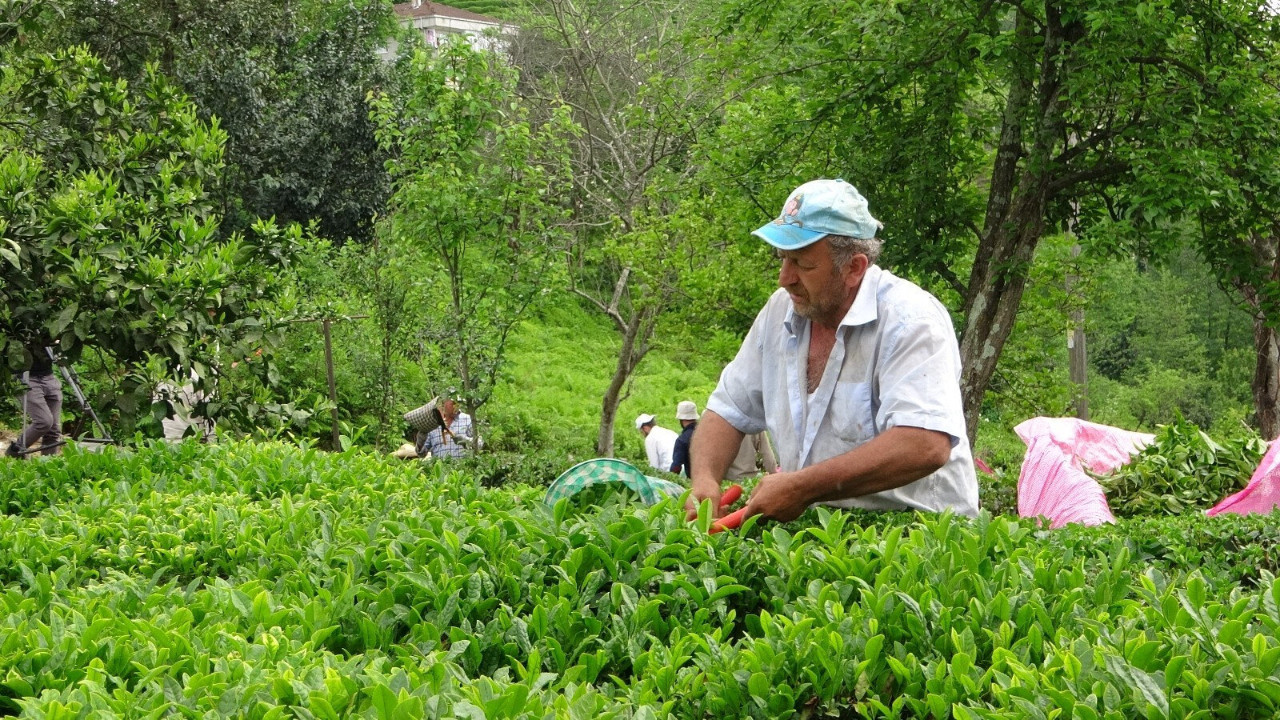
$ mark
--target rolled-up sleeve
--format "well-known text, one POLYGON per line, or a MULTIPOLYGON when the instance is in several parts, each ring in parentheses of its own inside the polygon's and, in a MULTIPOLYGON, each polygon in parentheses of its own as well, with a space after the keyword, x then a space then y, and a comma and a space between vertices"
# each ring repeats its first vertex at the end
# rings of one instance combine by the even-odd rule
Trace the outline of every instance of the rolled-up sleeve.
POLYGON ((738 430, 746 434, 752 434, 763 431, 766 427, 763 394, 764 332, 762 328, 768 309, 767 305, 757 316, 753 325, 734 359, 723 370, 716 388, 707 403, 707 409, 717 414, 738 430))

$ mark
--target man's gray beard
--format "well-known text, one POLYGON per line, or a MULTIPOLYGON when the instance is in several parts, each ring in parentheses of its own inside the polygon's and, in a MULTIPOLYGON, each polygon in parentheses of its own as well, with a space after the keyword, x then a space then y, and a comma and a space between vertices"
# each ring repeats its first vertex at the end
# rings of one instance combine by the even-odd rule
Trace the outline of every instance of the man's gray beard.
POLYGON ((820 318, 828 314, 834 315, 838 312, 838 308, 834 307, 828 308, 819 307, 811 301, 805 305, 804 309, 797 305, 794 299, 792 299, 793 310, 795 314, 805 318, 811 322, 821 322, 820 318))

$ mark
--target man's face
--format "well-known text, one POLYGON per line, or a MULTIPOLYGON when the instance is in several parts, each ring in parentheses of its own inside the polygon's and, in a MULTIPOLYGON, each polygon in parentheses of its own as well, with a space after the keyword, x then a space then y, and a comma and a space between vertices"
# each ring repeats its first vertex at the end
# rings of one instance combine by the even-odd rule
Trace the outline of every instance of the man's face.
POLYGON ((797 314, 819 323, 833 327, 837 326, 851 306, 867 266, 865 255, 857 255, 841 269, 835 266, 828 241, 824 239, 798 250, 778 251, 777 255, 782 261, 779 277, 779 286, 787 290, 797 314))
POLYGON ((647 424, 641 426, 639 430, 643 436, 647 437, 652 428, 652 424, 647 424))
POLYGON ((452 399, 445 399, 441 405, 441 411, 444 416, 451 418, 456 415, 456 405, 452 399))

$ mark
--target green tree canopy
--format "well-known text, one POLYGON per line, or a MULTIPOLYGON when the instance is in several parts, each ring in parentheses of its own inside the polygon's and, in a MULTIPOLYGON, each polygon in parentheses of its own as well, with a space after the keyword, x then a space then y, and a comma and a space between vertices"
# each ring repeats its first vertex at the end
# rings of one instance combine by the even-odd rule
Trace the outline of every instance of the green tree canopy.
MULTIPOLYGON (((11 44, 0 49, 5 68, 0 76, 0 310, 0 355, 11 370, 23 369, 43 347, 57 342, 62 353, 74 360, 90 347, 126 366, 137 367, 152 358, 202 371, 218 343, 229 350, 261 339, 260 306, 272 297, 274 269, 287 259, 290 238, 269 224, 258 224, 252 232, 225 237, 218 233, 218 212, 207 188, 221 169, 224 134, 217 122, 201 122, 191 101, 150 65, 136 84, 117 78, 83 46, 51 53, 25 52, 11 44)), ((136 409, 151 389, 133 380, 135 394, 127 392, 118 402, 136 409)))
MULTIPOLYGON (((1244 107, 1248 128, 1261 121, 1263 103, 1245 100, 1275 93, 1257 64, 1258 47, 1269 53, 1273 23, 1255 3, 1144 2, 1119 4, 1080 0, 848 3, 831 0, 802 0, 782 6, 753 2, 731 3, 726 15, 735 45, 724 61, 744 70, 743 101, 730 110, 723 147, 729 174, 772 209, 790 186, 817 175, 843 176, 863 188, 886 225, 887 256, 953 298, 960 322, 966 410, 972 434, 991 377, 1014 324, 1039 239, 1079 211, 1081 234, 1105 233, 1108 243, 1124 242, 1114 228, 1123 223, 1155 251, 1186 241, 1179 224, 1221 199, 1216 193, 1234 164, 1232 153, 1213 150, 1228 134, 1228 120, 1244 107)), ((1254 154, 1280 151, 1271 138, 1257 133, 1254 154)))
POLYGON ((381 141, 393 159, 390 164, 394 181, 392 241, 410 250, 422 250, 431 264, 417 273, 427 291, 424 315, 413 320, 431 339, 439 354, 430 360, 439 370, 441 380, 456 385, 458 397, 473 411, 488 401, 501 366, 509 332, 559 281, 563 249, 559 244, 559 224, 567 210, 561 198, 568 176, 566 140, 574 129, 565 112, 555 112, 544 123, 531 122, 527 107, 515 97, 516 73, 495 53, 475 50, 456 38, 431 53, 421 49, 414 55, 410 93, 399 97, 383 95, 374 103, 381 141))
POLYGON ((636 370, 653 345, 661 323, 676 327, 680 308, 690 304, 694 293, 709 286, 702 270, 716 254, 708 251, 705 233, 693 232, 703 198, 693 151, 700 134, 718 118, 718 88, 700 75, 707 46, 702 34, 714 6, 701 0, 658 0, 621 6, 607 0, 536 0, 519 19, 521 30, 512 50, 516 63, 522 70, 521 90, 543 106, 567 105, 582 131, 571 145, 573 184, 568 197, 573 211, 569 258, 571 290, 589 306, 609 319, 621 340, 614 372, 603 389, 596 453, 613 455, 615 415, 636 370))
POLYGON ((339 243, 350 237, 364 242, 372 236, 374 217, 384 210, 390 187, 366 103, 368 93, 391 82, 394 68, 379 59, 376 52, 396 30, 390 4, 376 0, 348 2, 280 0, 51 0, 64 14, 55 31, 42 32, 42 42, 51 48, 84 43, 118 75, 131 80, 141 80, 151 62, 190 96, 202 120, 217 118, 226 135, 225 165, 220 184, 209 189, 220 204, 226 232, 248 228, 257 218, 275 218, 283 223, 317 221, 319 233, 339 243))

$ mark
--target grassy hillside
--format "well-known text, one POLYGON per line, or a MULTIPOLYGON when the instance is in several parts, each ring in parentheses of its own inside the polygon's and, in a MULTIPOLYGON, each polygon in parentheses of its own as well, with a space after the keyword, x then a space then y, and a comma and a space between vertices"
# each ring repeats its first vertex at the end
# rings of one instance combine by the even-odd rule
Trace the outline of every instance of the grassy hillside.
MULTIPOLYGON (((488 413, 499 431, 510 433, 521 428, 530 440, 544 440, 556 447, 574 448, 583 453, 592 454, 600 421, 603 395, 615 367, 621 338, 606 320, 568 300, 546 311, 541 318, 524 323, 510 343, 506 379, 496 391, 488 413)), ((642 439, 634 427, 634 418, 641 413, 656 414, 661 425, 675 429, 680 426, 673 416, 677 402, 687 399, 695 401, 702 410, 726 359, 702 354, 688 340, 658 340, 658 347, 642 362, 621 404, 615 430, 616 453, 623 458, 644 462, 642 439)))
POLYGON ((443 4, 469 11, 504 19, 510 17, 513 11, 519 3, 508 0, 451 0, 443 4))

